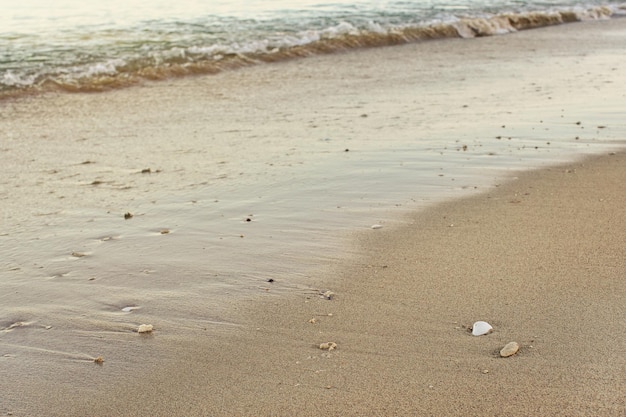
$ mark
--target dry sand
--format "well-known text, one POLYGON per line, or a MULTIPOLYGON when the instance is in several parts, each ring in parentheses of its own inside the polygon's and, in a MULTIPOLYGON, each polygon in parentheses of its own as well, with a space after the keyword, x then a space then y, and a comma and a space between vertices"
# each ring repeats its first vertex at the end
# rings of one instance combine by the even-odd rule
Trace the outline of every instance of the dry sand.
MULTIPOLYGON (((181 331, 164 319, 153 335, 139 336, 128 331, 139 315, 119 317, 119 308, 140 297, 127 295, 139 273, 135 258, 159 259, 153 242, 164 222, 152 224, 137 241, 139 256, 112 252, 124 262, 108 264, 103 251, 85 259, 102 292, 93 295, 77 265, 38 282, 30 297, 50 303, 20 309, 23 316, 59 314, 54 300, 70 287, 76 298, 86 290, 83 309, 70 310, 76 317, 67 330, 67 350, 37 347, 45 330, 6 333, 0 365, 15 366, 0 384, 11 401, 0 410, 14 415, 113 416, 520 415, 625 415, 626 360, 624 266, 626 242, 625 203, 626 154, 606 155, 523 175, 489 192, 432 207, 397 221, 401 226, 359 232, 338 259, 305 284, 311 291, 285 291, 284 282, 264 283, 266 297, 244 297, 222 312, 230 324, 193 332, 213 299, 195 291, 198 283, 190 283, 182 306, 166 278, 189 261, 191 276, 203 267, 198 256, 181 253, 177 264, 150 277, 156 291, 143 296, 146 305, 179 319, 190 313, 192 325, 181 331), (496 330, 488 336, 472 337, 467 330, 475 320, 488 320, 496 330), (511 340, 520 343, 520 352, 505 360, 497 352, 511 340), (26 359, 29 346, 55 365, 26 359), (83 352, 98 353, 109 348, 101 366, 83 352), (336 342, 337 350, 325 351, 318 348, 322 342, 336 342), (318 294, 328 289, 336 294, 329 301, 318 294)), ((345 136, 363 135, 362 148, 375 152, 381 131, 390 130, 413 141, 416 128, 439 140, 449 132, 468 140, 458 128, 480 137, 521 118, 519 137, 541 127, 541 113, 563 106, 568 113, 568 125, 555 123, 542 133, 541 142, 556 141, 581 129, 571 119, 585 115, 586 135, 624 135, 619 112, 625 94, 609 83, 625 79, 620 66, 625 24, 617 20, 544 29, 500 38, 451 42, 447 54, 439 53, 435 42, 369 51, 251 69, 259 78, 250 78, 243 72, 175 82, 176 90, 160 84, 98 96, 58 96, 5 108, 7 141, 2 158, 19 176, 5 179, 3 192, 19 185, 22 191, 5 197, 8 238, 22 229, 42 226, 28 219, 40 209, 47 229, 78 241, 73 229, 47 228, 74 216, 94 216, 96 223, 118 218, 135 200, 161 198, 181 185, 192 194, 201 188, 203 178, 234 177, 247 165, 262 166, 277 158, 286 166, 309 162, 306 154, 327 152, 318 142, 285 155, 278 136, 303 135, 303 122, 332 127, 345 136), (221 118, 212 134, 225 143, 221 157, 230 158, 229 139, 240 145, 248 139, 229 125, 257 132, 266 153, 245 152, 246 158, 222 166, 203 166, 206 157, 194 147, 202 143, 204 127, 221 118), (430 56, 428 83, 400 65, 420 53, 430 56), (280 94, 269 82, 287 70, 296 79, 314 78, 280 94), (154 155, 124 141, 148 131, 154 155), (261 105, 275 101, 280 121, 257 126, 268 114, 261 105), (219 98, 191 109, 181 104, 210 92, 219 98), (467 48, 468 57, 440 74, 436 69, 467 48), (313 110, 293 107, 303 95, 312 97, 313 110), (163 167, 159 180, 141 174, 141 169, 163 167), (242 89, 212 90, 226 79, 242 89), (320 92, 336 89, 335 103, 328 103, 320 92), (428 123, 409 124, 422 108, 428 123), (114 214, 103 220, 93 214, 104 207, 114 214), (38 209, 31 203, 39 198, 51 204, 38 209), (354 122, 365 110, 369 115, 362 126, 354 122), (159 123, 160 115, 170 113, 172 124, 159 123), (460 115, 468 102, 473 116, 460 115), (260 96, 246 98, 245 91, 255 91, 260 96), (170 91, 170 100, 154 101, 170 91), (594 129, 608 120, 609 129, 594 129), (16 156, 20 143, 28 150, 16 156), (223 117, 211 111, 226 108, 223 117), (53 193, 65 193, 60 203, 53 193), (424 96, 413 97, 418 87, 424 96)), ((168 220, 169 206, 155 203, 151 213, 157 221, 168 220)), ((20 291, 40 266, 23 263, 20 291)), ((65 265, 61 249, 40 268, 65 265)), ((129 242, 132 228, 127 224, 113 231, 129 242)), ((553 163, 562 156, 557 148, 547 161, 553 163)), ((261 178, 272 179, 271 168, 263 168, 261 178)), ((7 253, 21 255, 18 246, 7 253)), ((4 293, 6 305, 14 300, 4 293)))

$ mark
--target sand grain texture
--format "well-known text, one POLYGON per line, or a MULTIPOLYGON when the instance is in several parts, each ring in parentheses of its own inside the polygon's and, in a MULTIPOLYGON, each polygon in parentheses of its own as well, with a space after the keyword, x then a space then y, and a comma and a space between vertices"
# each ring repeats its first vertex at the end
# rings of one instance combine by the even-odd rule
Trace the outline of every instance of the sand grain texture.
POLYGON ((356 237, 363 256, 351 263, 333 268, 333 275, 320 280, 335 283, 336 298, 330 301, 317 296, 288 297, 263 304, 241 316, 242 329, 218 338, 201 338, 179 350, 177 364, 159 369, 141 385, 112 394, 113 401, 93 404, 95 415, 300 415, 386 416, 391 415, 464 415, 621 416, 626 410, 624 393, 626 360, 624 268, 626 256, 626 220, 619 214, 626 201, 623 182, 626 177, 626 153, 525 174, 494 191, 468 199, 442 204, 413 216, 406 227, 383 231, 362 233, 356 237), (495 326, 492 334, 474 338, 468 329, 476 318, 488 319, 495 326), (522 346, 512 358, 499 358, 499 349, 514 337, 522 346), (331 352, 321 353, 318 344, 333 339, 339 347, 331 352))

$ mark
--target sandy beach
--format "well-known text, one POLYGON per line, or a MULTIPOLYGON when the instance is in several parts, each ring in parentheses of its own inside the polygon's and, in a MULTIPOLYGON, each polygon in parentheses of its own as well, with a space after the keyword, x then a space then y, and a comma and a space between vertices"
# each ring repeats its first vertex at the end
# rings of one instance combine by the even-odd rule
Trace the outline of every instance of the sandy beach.
POLYGON ((100 94, 55 94, 0 102, 1 162, 6 174, 0 183, 2 205, 0 323, 0 413, 16 416, 417 416, 462 415, 621 416, 626 414, 626 289, 626 221, 622 215, 626 200, 626 131, 623 120, 626 18, 576 23, 481 39, 449 39, 308 58, 207 76, 161 82, 100 94), (469 330, 478 319, 491 323, 493 333, 474 337, 469 330), (515 355, 501 359, 499 350, 512 340, 521 346, 515 355), (152 334, 137 334, 138 324, 155 324, 152 334))
POLYGON ((622 331, 625 317, 624 264, 626 223, 618 214, 625 203, 626 155, 622 153, 525 174, 493 191, 472 198, 442 204, 409 217, 407 227, 359 233, 355 238, 361 256, 333 267, 316 284, 335 293, 330 300, 315 294, 276 298, 238 313, 241 329, 209 338, 201 337, 178 348, 175 363, 158 367, 150 377, 85 401, 88 405, 72 415, 299 415, 390 416, 463 415, 622 416, 626 410, 624 349, 626 341, 622 331), (474 336, 468 331, 476 320, 485 320, 494 326, 493 334, 474 336), (501 358, 498 351, 514 340, 521 348, 513 357, 501 358), (318 348, 320 343, 335 342, 338 348, 329 352, 318 348))

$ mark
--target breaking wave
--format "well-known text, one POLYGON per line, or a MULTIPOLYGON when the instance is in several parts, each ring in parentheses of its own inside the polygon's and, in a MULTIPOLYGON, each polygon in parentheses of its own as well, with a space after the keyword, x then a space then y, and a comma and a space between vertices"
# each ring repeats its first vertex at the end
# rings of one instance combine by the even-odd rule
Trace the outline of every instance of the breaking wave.
POLYGON ((615 15, 625 15, 626 10, 615 7, 601 6, 601 7, 519 13, 508 13, 478 17, 457 18, 447 21, 434 21, 424 24, 406 24, 384 27, 373 22, 362 28, 345 22, 320 30, 303 31, 293 34, 241 43, 217 43, 206 46, 174 47, 158 54, 150 53, 127 59, 119 58, 64 67, 55 71, 22 74, 9 70, 0 77, 0 98, 11 97, 54 90, 69 92, 97 92, 126 87, 148 80, 153 81, 193 75, 212 74, 262 63, 276 62, 322 54, 327 54, 359 48, 390 46, 433 39, 454 38, 469 38, 498 35, 524 30, 587 20, 608 19, 615 15))

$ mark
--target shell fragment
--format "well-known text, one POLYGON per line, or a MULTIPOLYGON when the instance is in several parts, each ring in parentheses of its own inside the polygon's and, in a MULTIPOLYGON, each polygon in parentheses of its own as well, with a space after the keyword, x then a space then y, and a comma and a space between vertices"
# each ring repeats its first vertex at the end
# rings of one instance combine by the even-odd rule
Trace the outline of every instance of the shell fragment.
POLYGON ((476 322, 475 322, 472 328, 472 335, 477 336, 485 335, 491 333, 493 329, 493 328, 489 323, 482 321, 478 321, 476 322))

